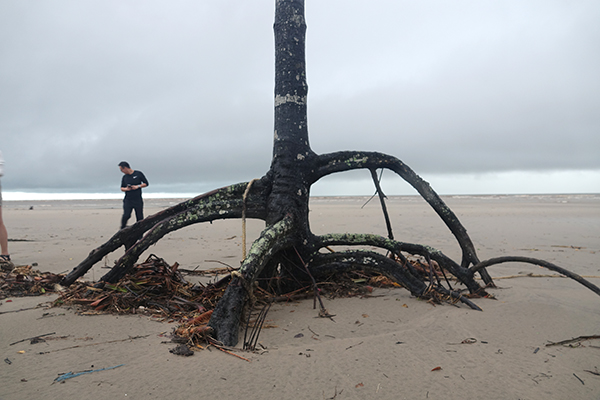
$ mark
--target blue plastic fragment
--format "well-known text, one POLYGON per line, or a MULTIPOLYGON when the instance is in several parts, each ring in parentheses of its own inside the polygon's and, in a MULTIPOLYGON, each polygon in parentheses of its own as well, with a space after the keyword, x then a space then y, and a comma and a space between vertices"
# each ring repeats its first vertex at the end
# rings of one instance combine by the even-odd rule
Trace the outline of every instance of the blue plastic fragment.
POLYGON ((75 373, 71 372, 66 373, 62 375, 61 375, 54 380, 54 382, 61 382, 66 380, 72 378, 85 374, 87 374, 100 371, 108 370, 117 368, 125 365, 126 364, 121 364, 116 366, 104 368, 93 370, 88 370, 75 373))

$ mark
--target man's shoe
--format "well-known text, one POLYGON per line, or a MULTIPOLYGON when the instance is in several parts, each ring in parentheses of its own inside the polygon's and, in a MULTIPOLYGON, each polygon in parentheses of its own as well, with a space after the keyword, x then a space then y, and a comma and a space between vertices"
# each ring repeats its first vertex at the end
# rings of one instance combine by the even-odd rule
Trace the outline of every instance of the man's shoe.
POLYGON ((0 270, 5 271, 11 271, 14 269, 14 265, 11 261, 9 255, 0 255, 0 270))

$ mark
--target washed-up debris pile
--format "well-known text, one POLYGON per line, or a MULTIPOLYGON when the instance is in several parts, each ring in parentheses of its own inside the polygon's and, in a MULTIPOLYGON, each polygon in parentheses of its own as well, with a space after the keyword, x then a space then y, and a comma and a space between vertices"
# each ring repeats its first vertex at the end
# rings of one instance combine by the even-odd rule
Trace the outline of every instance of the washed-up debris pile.
POLYGON ((47 272, 43 273, 32 268, 36 265, 16 266, 11 270, 0 273, 0 300, 11 297, 35 296, 54 291, 55 285, 62 279, 62 275, 59 275, 47 272))
MULTIPOLYGON (((55 292, 61 293, 61 297, 57 300, 57 305, 67 305, 78 304, 87 307, 89 311, 123 313, 159 312, 166 316, 193 311, 207 311, 212 309, 220 297, 228 282, 228 275, 234 268, 222 268, 200 271, 184 270, 179 268, 177 263, 170 266, 162 259, 152 254, 144 263, 135 266, 133 273, 128 275, 117 284, 105 284, 102 289, 93 283, 78 281, 68 288, 62 288, 57 285, 64 275, 45 272, 33 269, 34 265, 19 266, 0 274, 0 300, 9 297, 35 296, 55 292), (212 285, 192 284, 186 281, 183 275, 221 275, 225 278, 212 285)), ((331 283, 325 282, 320 284, 323 294, 331 298, 363 295, 371 291, 373 287, 400 287, 397 283, 382 275, 356 272, 345 274, 337 274, 331 277, 331 283)), ((310 286, 277 298, 290 300, 305 297, 311 293, 310 286)), ((275 295, 258 287, 256 295, 267 300, 275 295)))
MULTIPOLYGON (((50 273, 42 273, 29 266, 18 267, 9 272, 0 275, 0 299, 12 296, 40 295, 46 293, 57 292, 60 296, 54 301, 54 306, 75 306, 80 314, 89 315, 108 313, 125 314, 143 314, 159 320, 180 323, 173 331, 173 341, 186 344, 193 348, 201 348, 200 343, 218 344, 211 337, 212 332, 208 324, 214 308, 224 292, 229 282, 233 268, 222 268, 206 271, 196 271, 181 269, 177 263, 170 265, 163 259, 151 254, 145 262, 134 266, 133 271, 115 284, 77 281, 67 288, 59 286, 62 275, 50 273), (206 275, 219 276, 223 278, 210 283, 189 283, 184 276, 206 275)), ((367 296, 372 292, 374 287, 399 287, 399 284, 380 274, 372 273, 351 272, 332 275, 330 279, 320 282, 318 291, 310 284, 293 292, 284 294, 274 294, 275 290, 266 285, 266 288, 256 287, 253 298, 257 307, 274 302, 291 301, 322 295, 331 298, 340 297, 367 296)), ((249 319, 248 324, 251 328, 256 322, 249 319)), ((420 266, 416 260, 412 262, 415 267, 420 266)))
POLYGON ((185 320, 195 313, 203 313, 213 308, 225 289, 226 283, 218 282, 207 285, 199 283, 189 283, 178 269, 178 264, 169 265, 164 259, 151 255, 146 261, 135 266, 131 273, 115 284, 101 283, 94 285, 82 282, 78 282, 63 290, 60 297, 56 301, 56 305, 79 305, 84 314, 104 313, 135 314, 150 314, 160 319, 177 321, 185 320))
POLYGON ((226 275, 223 279, 207 284, 188 282, 184 277, 185 272, 180 271, 177 263, 170 265, 163 259, 151 254, 145 262, 134 266, 132 272, 116 283, 100 283, 96 284, 78 281, 67 288, 63 288, 59 297, 54 304, 58 306, 76 306, 80 314, 89 315, 108 313, 127 314, 143 314, 162 321, 176 322, 180 324, 173 332, 173 340, 180 343, 197 343, 210 341, 210 329, 206 326, 216 304, 223 294, 229 281, 229 269, 223 269, 208 271, 213 275, 226 275))

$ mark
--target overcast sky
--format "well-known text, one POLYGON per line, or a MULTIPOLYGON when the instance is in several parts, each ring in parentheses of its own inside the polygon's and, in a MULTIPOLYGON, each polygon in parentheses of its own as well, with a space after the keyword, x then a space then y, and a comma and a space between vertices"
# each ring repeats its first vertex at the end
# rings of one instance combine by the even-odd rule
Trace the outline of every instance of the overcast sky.
MULTIPOLYGON (((315 153, 343 150, 381 151, 400 158, 442 193, 571 192, 600 192, 600 2, 537 0, 496 1, 306 0, 309 140, 315 153)), ((131 0, 47 1, 7 0, 0 1, 0 148, 6 161, 3 191, 119 192, 121 174, 116 165, 124 159, 146 174, 151 186, 145 191, 198 193, 262 176, 269 168, 272 148, 274 68, 273 21, 275 0, 203 0, 135 1, 131 0)), ((364 171, 339 176, 315 187, 313 194, 372 194, 369 174, 364 171)), ((415 193, 390 173, 384 173, 383 187, 390 194, 415 193)))

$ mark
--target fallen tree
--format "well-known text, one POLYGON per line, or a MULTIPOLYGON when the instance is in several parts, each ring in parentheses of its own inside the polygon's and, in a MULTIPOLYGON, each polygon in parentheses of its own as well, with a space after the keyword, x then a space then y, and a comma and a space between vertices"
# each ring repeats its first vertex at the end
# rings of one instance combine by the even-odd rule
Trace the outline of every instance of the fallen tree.
MULTIPOLYGON (((274 106, 275 110, 273 156, 270 168, 263 177, 212 191, 162 211, 118 232, 107 242, 94 250, 60 282, 64 286, 70 285, 107 254, 125 245, 127 251, 101 280, 100 284, 117 282, 127 274, 145 251, 167 234, 190 225, 221 219, 240 219, 253 218, 265 221, 266 226, 259 238, 255 240, 239 269, 231 273, 227 289, 214 310, 208 324, 217 340, 229 346, 237 344, 243 308, 252 302, 253 292, 258 283, 279 293, 286 293, 308 284, 316 288, 319 280, 336 272, 366 271, 379 273, 399 283, 417 297, 459 301, 474 309, 480 309, 460 291, 453 289, 448 279, 441 280, 435 269, 450 274, 465 286, 471 297, 487 295, 486 288, 494 284, 485 267, 501 262, 515 261, 532 263, 555 270, 576 280, 600 295, 600 289, 579 276, 542 260, 517 258, 480 261, 470 238, 457 217, 429 185, 400 160, 393 156, 375 152, 345 151, 327 154, 317 154, 310 148, 307 125, 307 86, 305 72, 305 25, 303 0, 276 0, 274 31, 276 67, 274 106), (342 234, 314 235, 308 225, 310 187, 324 176, 357 169, 370 170, 388 228, 388 238, 370 234, 342 234), (459 263, 439 251, 426 245, 406 243, 395 240, 377 175, 377 169, 386 169, 394 172, 412 186, 436 212, 455 237, 463 255, 459 263), (406 260, 409 255, 418 255, 424 259, 427 267, 424 274, 406 260), (342 246, 350 250, 329 252, 330 246, 342 246), (365 246, 383 249, 384 253, 362 250, 365 246), (475 278, 476 271, 482 277, 484 287, 475 278)), ((329 316, 323 306, 321 315, 329 316)))

